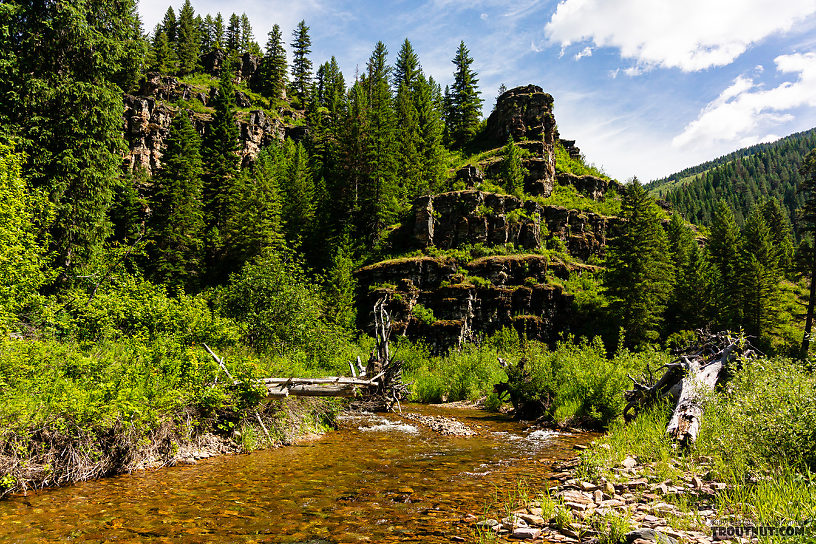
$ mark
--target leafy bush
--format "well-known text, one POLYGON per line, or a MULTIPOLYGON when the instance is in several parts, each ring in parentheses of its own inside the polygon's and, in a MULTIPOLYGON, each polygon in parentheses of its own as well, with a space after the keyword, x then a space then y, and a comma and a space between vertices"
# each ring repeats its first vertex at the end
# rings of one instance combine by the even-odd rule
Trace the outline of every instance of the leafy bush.
POLYGON ((437 321, 431 309, 426 307, 419 303, 418 303, 413 306, 411 311, 412 315, 418 320, 423 323, 427 325, 431 325, 437 321))

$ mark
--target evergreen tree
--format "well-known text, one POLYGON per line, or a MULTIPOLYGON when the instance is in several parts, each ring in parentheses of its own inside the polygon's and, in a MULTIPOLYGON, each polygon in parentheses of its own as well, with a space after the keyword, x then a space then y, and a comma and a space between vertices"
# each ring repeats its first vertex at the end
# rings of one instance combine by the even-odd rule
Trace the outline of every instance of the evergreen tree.
POLYGON ((161 26, 167 37, 172 47, 175 49, 175 45, 177 40, 177 21, 175 12, 171 5, 167 10, 162 21, 161 26))
POLYGON ((311 40, 309 34, 309 28, 302 19, 293 33, 293 41, 291 44, 293 58, 291 67, 292 75, 292 84, 294 92, 297 96, 302 106, 310 94, 311 90, 312 76, 312 63, 309 57, 311 50, 311 40))
POLYGON ((421 71, 418 57, 414 51, 411 42, 406 38, 399 52, 395 65, 393 77, 393 81, 394 87, 398 89, 401 85, 405 85, 410 89, 414 84, 421 71))
POLYGON ((668 241, 668 246, 673 268, 676 272, 676 282, 666 310, 666 322, 675 331, 702 326, 701 317, 706 312, 698 313, 698 307, 702 305, 698 296, 689 297, 695 287, 687 282, 701 279, 702 273, 697 267, 703 266, 704 254, 699 250, 692 233, 678 213, 673 213, 666 230, 668 241), (691 265, 694 260, 696 265, 691 265))
POLYGON ((220 12, 218 12, 214 20, 213 27, 213 48, 221 50, 225 50, 225 30, 223 18, 220 12))
POLYGON ((176 50, 178 61, 178 73, 182 75, 188 74, 194 72, 197 66, 200 53, 199 36, 198 28, 195 22, 195 15, 190 0, 186 0, 179 14, 176 50))
POLYGON ((607 258, 606 287, 614 309, 626 331, 629 342, 638 345, 658 339, 664 310, 672 289, 674 273, 669 255, 667 235, 661 224, 659 209, 636 179, 624 191, 622 202, 622 215, 624 219, 621 232, 609 245, 607 258))
POLYGON ((799 222, 801 232, 810 238, 809 243, 804 244, 805 250, 802 255, 804 263, 805 273, 810 275, 810 287, 805 326, 800 356, 804 360, 808 358, 814 314, 814 305, 816 305, 816 253, 814 240, 816 239, 816 147, 804 157, 799 171, 803 179, 798 188, 798 192, 803 199, 803 204, 799 212, 799 222))
POLYGON ((266 46, 266 54, 263 60, 261 71, 261 92, 270 98, 278 99, 283 98, 287 82, 287 67, 286 54, 283 43, 281 31, 279 26, 276 23, 268 35, 268 40, 266 46))
POLYGON ((353 273, 355 268, 352 256, 352 249, 347 234, 337 244, 326 279, 326 316, 329 322, 339 327, 345 331, 351 332, 355 331, 356 312, 355 307, 355 296, 357 283, 353 273))
POLYGON ((283 185, 284 199, 282 213, 287 239, 295 247, 302 245, 308 238, 314 219, 315 208, 314 204, 315 190, 313 178, 308 162, 308 156, 302 143, 295 144, 291 139, 287 139, 285 146, 285 155, 287 167, 285 181, 283 185))
POLYGON ((216 48, 215 31, 215 22, 213 18, 209 13, 204 17, 202 28, 200 32, 200 46, 201 52, 205 54, 216 48))
POLYGON ((778 263, 772 236, 763 216, 761 208, 757 206, 747 218, 743 231, 743 242, 740 253, 739 268, 739 286, 742 296, 745 331, 761 340, 768 335, 777 322, 778 284, 779 280, 778 263))
POLYGON ((413 98, 411 90, 408 84, 404 82, 399 85, 395 101, 397 152, 399 178, 402 182, 402 189, 404 200, 411 201, 422 194, 428 194, 429 186, 423 175, 421 148, 422 144, 417 110, 413 98))
POLYGON ((504 155, 501 166, 502 178, 505 190, 517 197, 523 198, 524 190, 524 179, 527 172, 522 163, 521 158, 521 151, 515 144, 511 134, 504 149, 504 155))
POLYGON ((260 48, 255 41, 249 19, 245 12, 241 15, 240 28, 241 28, 240 49, 242 54, 248 52, 253 54, 260 55, 260 48))
POLYGON ((740 234, 732 210, 724 201, 720 201, 712 218, 711 231, 708 248, 711 256, 712 263, 717 273, 715 284, 715 298, 718 311, 718 327, 734 330, 740 326, 742 319, 742 297, 738 285, 738 271, 737 267, 740 244, 740 234))
POLYGON ((239 177, 230 215, 229 243, 234 257, 233 268, 237 269, 247 262, 268 251, 276 252, 283 247, 282 208, 281 183, 286 181, 287 163, 284 146, 278 142, 260 151, 251 169, 244 169, 239 177))
POLYGON ((229 217, 231 196, 234 192, 234 181, 238 172, 238 146, 239 130, 235 120, 236 103, 232 72, 225 66, 221 72, 218 92, 213 101, 214 113, 205 136, 203 152, 205 175, 205 219, 207 224, 210 250, 216 277, 226 271, 218 269, 223 259, 223 235, 226 231, 229 217))
POLYGON ((200 151, 200 139, 186 112, 180 111, 173 120, 162 159, 162 165, 154 180, 154 186, 151 202, 152 214, 150 218, 153 246, 151 263, 153 279, 172 286, 195 287, 200 273, 204 232, 202 166, 200 151))
POLYGON ((788 271, 792 268, 794 251, 794 245, 790 221, 785 210, 777 198, 769 198, 760 205, 761 212, 770 230, 775 254, 779 267, 783 271, 788 271))
POLYGON ((439 192, 443 190, 443 183, 447 176, 445 155, 446 151, 443 144, 444 125, 441 112, 441 90, 431 77, 426 81, 424 74, 420 74, 416 81, 412 92, 417 113, 417 120, 421 143, 419 149, 421 157, 421 179, 427 184, 429 192, 439 192))
POLYGON ((365 144, 367 148, 366 152, 368 180, 362 196, 363 217, 366 223, 369 240, 372 245, 378 237, 381 229, 390 223, 399 207, 396 174, 396 145, 395 120, 390 87, 388 79, 390 68, 387 63, 387 49, 381 40, 376 45, 368 62, 365 83, 368 96, 368 132, 365 144))
POLYGON ((447 129, 452 147, 461 148, 474 136, 480 120, 482 100, 479 96, 477 73, 470 68, 473 61, 463 41, 462 41, 453 60, 455 67, 453 86, 450 90, 448 97, 448 109, 446 117, 447 129))
POLYGON ((240 54, 241 44, 241 22, 240 17, 233 12, 230 17, 228 26, 226 30, 225 43, 226 51, 228 58, 233 59, 240 54))
POLYGON ((154 70, 164 74, 170 73, 175 71, 176 60, 175 52, 171 46, 167 35, 161 27, 157 26, 154 32, 152 47, 152 58, 151 68, 154 70))
POLYGON ((0 27, 3 40, 0 55, 0 110, 1 132, 15 135, 28 159, 23 166, 23 177, 50 196, 55 214, 51 227, 52 246, 65 279, 72 277, 76 266, 88 263, 97 255, 111 230, 107 215, 115 187, 120 183, 122 153, 125 149, 122 133, 122 93, 133 80, 144 59, 145 47, 134 1, 127 0, 111 5, 100 0, 81 3, 47 3, 13 2, 0 4, 0 27))

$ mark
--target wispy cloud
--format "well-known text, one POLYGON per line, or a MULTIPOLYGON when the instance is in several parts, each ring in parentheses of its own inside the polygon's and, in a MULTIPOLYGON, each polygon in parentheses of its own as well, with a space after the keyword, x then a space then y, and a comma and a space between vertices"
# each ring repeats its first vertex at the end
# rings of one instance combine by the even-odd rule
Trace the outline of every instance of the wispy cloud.
POLYGON ((783 74, 796 74, 795 79, 786 81, 771 89, 766 89, 750 77, 740 76, 714 100, 705 106, 696 119, 687 125, 684 130, 672 140, 673 147, 682 149, 707 147, 722 142, 737 142, 741 145, 750 145, 767 139, 772 128, 794 120, 793 111, 803 106, 816 107, 816 53, 811 52, 778 56, 775 60, 777 71, 783 74))

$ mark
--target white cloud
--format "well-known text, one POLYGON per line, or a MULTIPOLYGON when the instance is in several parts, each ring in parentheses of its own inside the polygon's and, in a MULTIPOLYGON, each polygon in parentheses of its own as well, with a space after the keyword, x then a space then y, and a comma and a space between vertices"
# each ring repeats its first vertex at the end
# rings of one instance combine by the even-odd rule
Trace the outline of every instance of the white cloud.
POLYGON ((486 13, 481 13, 480 15, 480 19, 484 21, 486 21, 488 18, 488 14, 486 13))
POLYGON ((575 54, 574 59, 575 61, 579 60, 584 57, 587 57, 592 56, 592 50, 591 48, 587 46, 581 51, 575 54))
POLYGON ((688 0, 681 2, 674 0, 562 0, 545 29, 550 40, 563 46, 590 41, 597 47, 614 47, 619 49, 622 57, 635 60, 641 70, 655 67, 678 68, 684 71, 695 71, 729 64, 750 46, 773 34, 791 30, 795 24, 816 12, 816 0, 688 0))
POLYGON ((672 140, 672 147, 684 149, 709 147, 720 142, 736 142, 743 146, 765 141, 770 137, 769 130, 782 124, 794 120, 793 109, 804 107, 816 107, 816 53, 810 52, 778 56, 775 61, 778 72, 798 75, 793 81, 786 81, 771 89, 766 89, 751 78, 740 76, 714 100, 704 107, 696 119, 687 125, 683 131, 672 140))

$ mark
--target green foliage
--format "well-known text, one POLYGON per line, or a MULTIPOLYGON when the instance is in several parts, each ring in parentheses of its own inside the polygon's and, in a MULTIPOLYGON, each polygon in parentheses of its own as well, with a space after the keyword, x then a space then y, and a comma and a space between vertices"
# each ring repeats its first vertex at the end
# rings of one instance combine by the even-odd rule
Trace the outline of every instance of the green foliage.
POLYGON ((200 40, 199 31, 196 23, 194 10, 189 0, 186 0, 179 12, 177 31, 176 52, 178 60, 178 73, 183 74, 191 73, 196 70, 200 51, 200 40))
POLYGON ((552 193, 547 197, 533 197, 531 198, 543 206, 561 206, 568 209, 573 209, 591 212, 607 216, 619 216, 621 213, 621 199, 615 189, 610 187, 605 194, 602 200, 597 201, 583 195, 572 185, 562 185, 556 184, 553 188, 552 193))
POLYGON ((470 57, 470 53, 462 40, 459 45, 455 56, 452 60, 455 67, 453 87, 446 94, 446 103, 445 116, 446 128, 451 148, 461 148, 473 138, 477 131, 481 114, 482 100, 479 96, 477 73, 470 68, 474 60, 470 57))
POLYGON ((419 303, 417 303, 412 307, 411 312, 412 314, 417 320, 426 325, 431 325, 437 321, 431 309, 426 307, 419 303))
POLYGON ((35 302, 38 297, 38 289, 48 280, 48 272, 45 268, 47 261, 44 249, 37 240, 35 226, 35 207, 43 205, 37 200, 44 198, 36 192, 31 192, 21 177, 23 158, 21 154, 15 153, 12 147, 0 143, 0 332, 13 325, 13 322, 27 306, 35 302))
POLYGON ((609 359, 601 339, 597 338, 592 341, 560 342, 552 352, 542 349, 528 349, 524 354, 524 366, 514 366, 508 371, 510 396, 518 413, 526 417, 534 417, 542 414, 558 424, 578 424, 596 427, 607 427, 621 416, 625 402, 620 392, 626 388, 628 381, 627 374, 637 374, 641 372, 650 358, 663 357, 659 352, 634 353, 624 350, 609 359))
POLYGON ((162 158, 162 167, 155 178, 150 202, 153 212, 150 218, 151 237, 153 244, 150 268, 155 279, 170 286, 194 287, 201 273, 205 228, 203 206, 202 162, 200 152, 200 139, 190 121, 187 113, 182 111, 177 114, 172 123, 165 152, 162 158))
POLYGON ((520 198, 524 198, 524 179, 527 172, 522 163, 521 158, 521 151, 515 144, 511 135, 508 140, 503 152, 504 156, 501 165, 502 179, 505 189, 511 194, 520 198))
POLYGON ((292 87, 302 105, 310 94, 312 78, 312 63, 309 57, 311 50, 311 39, 309 35, 309 28, 302 19, 293 32, 293 40, 291 44, 292 50, 292 63, 291 67, 292 77, 292 87))
POLYGON ((607 268, 605 283, 614 311, 628 335, 630 341, 637 345, 658 339, 665 307, 671 292, 674 270, 669 256, 667 235, 661 224, 658 207, 636 180, 626 190, 622 204, 622 216, 625 220, 620 234, 610 243, 606 262, 607 268))
POLYGON ((260 81, 260 90, 265 96, 275 99, 282 97, 286 87, 287 81, 287 68, 286 53, 283 44, 282 34, 279 26, 276 23, 268 35, 268 40, 266 46, 266 52, 260 68, 261 72, 260 81))
POLYGON ((804 202, 804 194, 797 193, 797 188, 807 176, 799 170, 805 156, 816 146, 816 130, 810 130, 783 138, 775 142, 760 144, 739 150, 727 155, 673 175, 663 180, 658 180, 650 184, 650 192, 667 200, 690 221, 702 225, 711 225, 720 199, 724 200, 734 212, 737 224, 741 225, 755 206, 764 200, 775 200, 781 204, 785 214, 790 219, 796 218, 796 211, 804 202))
POLYGON ((560 141, 556 140, 554 147, 556 163, 556 171, 559 172, 569 173, 578 176, 590 175, 608 180, 611 179, 604 172, 593 165, 585 165, 583 158, 577 159, 570 156, 560 141))

